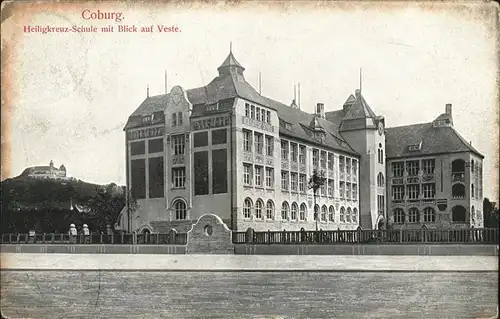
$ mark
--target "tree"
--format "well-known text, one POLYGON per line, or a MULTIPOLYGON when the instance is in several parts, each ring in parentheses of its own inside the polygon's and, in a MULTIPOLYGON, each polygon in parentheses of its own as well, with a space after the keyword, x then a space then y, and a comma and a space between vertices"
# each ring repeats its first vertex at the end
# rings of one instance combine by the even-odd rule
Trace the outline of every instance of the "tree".
POLYGON ((499 211, 497 207, 495 207, 495 203, 490 201, 488 198, 484 198, 483 203, 483 211, 484 227, 487 228, 498 228, 500 220, 499 215, 499 211))
POLYGON ((323 186, 326 180, 324 171, 319 171, 316 169, 314 169, 308 183, 309 189, 313 189, 314 197, 314 215, 316 222, 316 231, 319 231, 318 230, 319 208, 317 212, 316 210, 316 198, 318 189, 323 186))
MULTIPOLYGON (((112 187, 104 187, 97 190, 96 194, 89 199, 86 206, 87 209, 86 216, 98 229, 106 230, 107 225, 114 225, 121 211, 126 205, 126 195, 122 192, 118 192, 112 187)), ((130 209, 135 209, 137 202, 129 195, 129 201, 130 209)))

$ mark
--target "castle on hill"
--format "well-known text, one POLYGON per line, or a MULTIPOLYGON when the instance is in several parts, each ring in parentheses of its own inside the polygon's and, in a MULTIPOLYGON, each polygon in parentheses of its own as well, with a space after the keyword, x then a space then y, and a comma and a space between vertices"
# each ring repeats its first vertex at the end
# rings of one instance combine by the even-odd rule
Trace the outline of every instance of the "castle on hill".
POLYGON ((25 169, 21 175, 21 176, 39 179, 68 179, 66 169, 64 165, 62 165, 58 168, 54 167, 54 163, 51 159, 49 166, 36 166, 30 167, 25 169))

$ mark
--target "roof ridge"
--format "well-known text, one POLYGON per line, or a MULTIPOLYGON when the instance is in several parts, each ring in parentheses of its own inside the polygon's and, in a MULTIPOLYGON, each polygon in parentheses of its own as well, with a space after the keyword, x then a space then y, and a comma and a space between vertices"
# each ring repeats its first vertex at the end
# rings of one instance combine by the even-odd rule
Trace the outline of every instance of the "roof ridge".
POLYGON ((473 144, 467 143, 467 142, 455 128, 451 126, 450 126, 446 128, 451 128, 452 131, 466 147, 467 148, 471 151, 476 153, 484 157, 483 154, 482 154, 471 145, 473 144))
POLYGON ((386 127, 386 129, 393 129, 405 127, 416 126, 421 125, 432 124, 432 122, 423 122, 421 123, 417 123, 405 125, 396 126, 392 127, 386 127))

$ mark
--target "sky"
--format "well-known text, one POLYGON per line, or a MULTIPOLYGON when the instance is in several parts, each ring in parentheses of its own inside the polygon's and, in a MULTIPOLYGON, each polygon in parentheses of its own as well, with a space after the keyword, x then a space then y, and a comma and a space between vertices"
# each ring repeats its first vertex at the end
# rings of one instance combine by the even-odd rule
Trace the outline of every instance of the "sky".
POLYGON ((287 104, 293 100, 294 85, 301 83, 301 109, 312 113, 317 102, 325 103, 325 111, 339 110, 347 98, 359 87, 361 68, 363 95, 377 115, 384 115, 387 127, 429 122, 445 111, 445 103, 453 103, 454 128, 484 155, 484 197, 498 198, 498 73, 496 8, 484 3, 469 4, 367 3, 285 3, 260 2, 256 4, 183 4, 173 5, 146 3, 141 5, 106 2, 101 3, 45 4, 17 4, 2 23, 2 92, 2 144, 2 179, 19 175, 28 166, 47 165, 52 159, 57 167, 64 163, 70 176, 94 183, 125 183, 125 136, 123 129, 128 117, 146 97, 148 84, 151 96, 165 92, 165 69, 168 74, 168 89, 177 84, 187 89, 208 84, 217 74, 217 68, 228 55, 231 42, 234 56, 245 68, 245 79, 258 90, 259 71, 261 75, 262 94, 287 104), (109 26, 114 26, 116 32, 27 33, 24 26, 95 27, 109 26), (109 20, 84 20, 81 12, 86 9, 95 12, 121 12, 125 18, 120 22, 109 20), (153 26, 153 32, 117 32, 120 26, 153 26), (156 25, 177 26, 181 33, 158 33, 156 25))

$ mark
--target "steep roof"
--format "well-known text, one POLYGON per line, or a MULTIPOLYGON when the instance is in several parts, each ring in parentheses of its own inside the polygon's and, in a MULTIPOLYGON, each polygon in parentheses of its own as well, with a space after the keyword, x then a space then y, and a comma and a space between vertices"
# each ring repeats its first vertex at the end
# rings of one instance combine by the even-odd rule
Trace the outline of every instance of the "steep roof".
POLYGON ((237 61, 231 51, 228 56, 224 61, 219 67, 218 70, 222 68, 234 66, 241 68, 244 70, 244 67, 237 61))
MULTIPOLYGON (((349 108, 343 120, 351 120, 365 118, 376 118, 375 114, 366 101, 359 90, 356 90, 356 94, 354 102, 349 108)), ((352 94, 345 103, 352 103, 352 94)))
POLYGON ((411 125, 386 128, 386 154, 387 158, 407 157, 411 157, 435 154, 447 153, 470 152, 474 153, 482 158, 485 157, 474 148, 452 127, 434 127, 431 122, 411 125), (422 142, 420 150, 416 151, 410 151, 408 146, 418 144, 422 142))

